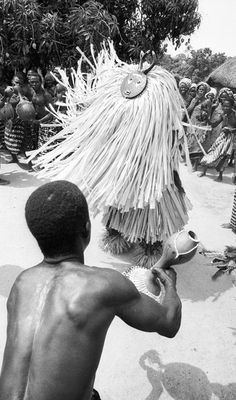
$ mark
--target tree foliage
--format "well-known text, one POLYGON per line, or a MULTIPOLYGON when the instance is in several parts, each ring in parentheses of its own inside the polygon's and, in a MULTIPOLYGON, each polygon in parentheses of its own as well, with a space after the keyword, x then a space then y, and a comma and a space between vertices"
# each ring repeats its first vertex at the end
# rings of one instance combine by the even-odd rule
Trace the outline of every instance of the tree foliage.
POLYGON ((192 34, 200 23, 200 14, 197 12, 198 0, 144 0, 140 3, 139 10, 140 18, 136 17, 129 27, 128 33, 131 37, 131 52, 137 55, 142 50, 153 49, 158 54, 166 50, 166 45, 162 46, 166 39, 170 39, 177 49, 185 40, 184 36, 192 34))
POLYGON ((165 51, 164 41, 168 38, 178 47, 184 40, 185 35, 189 35, 200 25, 200 16, 197 10, 199 0, 89 0, 85 1, 79 0, 0 0, 0 63, 16 69, 20 69, 34 65, 47 67, 51 64, 69 67, 76 64, 78 57, 77 45, 88 55, 91 42, 98 51, 102 41, 107 38, 113 39, 118 55, 125 60, 138 58, 141 50, 154 50, 159 54, 165 51))
POLYGON ((20 69, 24 67, 35 66, 61 65, 67 67, 74 65, 78 58, 78 52, 76 46, 81 47, 85 51, 91 43, 98 47, 103 40, 109 37, 113 38, 114 34, 118 32, 118 28, 116 18, 107 12, 100 2, 92 1, 80 2, 71 0, 47 1, 15 0, 0 0, 0 62, 5 65, 11 66, 15 69, 20 69))
POLYGON ((187 77, 192 79, 192 81, 197 83, 206 79, 211 72, 226 61, 227 57, 225 53, 213 53, 210 48, 205 48, 197 50, 192 50, 188 56, 184 53, 180 54, 175 57, 172 57, 168 54, 163 56, 160 62, 161 65, 173 73, 177 75, 187 77))

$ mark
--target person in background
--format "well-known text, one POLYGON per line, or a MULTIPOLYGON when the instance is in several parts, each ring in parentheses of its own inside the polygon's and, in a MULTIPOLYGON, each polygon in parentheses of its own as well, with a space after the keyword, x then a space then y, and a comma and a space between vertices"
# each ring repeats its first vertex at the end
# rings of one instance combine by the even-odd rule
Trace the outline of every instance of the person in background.
POLYGON ((56 86, 57 82, 51 72, 52 71, 47 71, 47 72, 44 78, 44 89, 49 93, 53 100, 55 100, 55 96, 56 86))
POLYGON ((197 84, 195 83, 191 83, 191 85, 189 91, 189 95, 191 99, 190 98, 190 103, 192 99, 196 97, 197 91, 197 84))
MULTIPOLYGON (((221 133, 209 150, 207 154, 203 157, 201 161, 201 165, 203 165, 203 172, 199 176, 201 177, 206 175, 207 169, 209 167, 215 167, 219 174, 219 176, 215 179, 220 182, 221 182, 223 178, 223 173, 225 169, 228 164, 231 154, 232 150, 234 150, 236 146, 236 113, 233 109, 234 101, 232 97, 227 99, 223 100, 222 107, 223 114, 220 116, 219 120, 214 123, 221 126, 221 133)), ((236 183, 236 163, 234 163, 234 172, 232 177, 233 183, 236 183)))
POLYGON ((13 112, 12 118, 8 119, 5 125, 5 132, 4 137, 6 149, 9 151, 12 157, 12 162, 17 163, 20 167, 24 169, 31 170, 31 165, 27 163, 23 163, 22 160, 26 160, 25 150, 27 150, 25 147, 25 123, 20 118, 17 114, 16 110, 19 103, 21 99, 30 100, 26 97, 26 93, 31 93, 25 84, 25 78, 22 73, 18 73, 13 76, 12 82, 12 93, 9 97, 9 104, 12 106, 13 112))
POLYGON ((230 221, 229 223, 225 223, 221 225, 223 228, 230 229, 236 234, 236 189, 234 193, 234 194, 232 210, 231 215, 230 221))
POLYGON ((205 97, 206 94, 210 89, 209 85, 204 82, 200 82, 197 86, 197 93, 195 98, 193 98, 187 110, 191 120, 193 127, 191 125, 187 130, 187 137, 189 153, 190 159, 193 167, 193 171, 197 171, 200 160, 203 154, 204 145, 209 129, 208 131, 209 120, 211 108, 211 104, 210 100, 205 97), (197 128, 199 125, 199 129, 197 128))
POLYGON ((216 101, 217 92, 216 89, 211 87, 209 91, 206 93, 205 97, 207 101, 208 107, 208 117, 207 124, 210 128, 211 125, 211 130, 208 130, 204 141, 203 146, 206 153, 209 150, 213 143, 215 139, 214 138, 213 129, 211 124, 211 120, 212 110, 214 109, 214 105, 216 101))
POLYGON ((49 111, 50 107, 53 103, 53 99, 51 95, 42 87, 42 80, 39 74, 35 74, 29 77, 29 83, 34 92, 32 99, 32 102, 35 108, 36 114, 36 118, 33 122, 33 134, 35 142, 37 143, 36 148, 40 147, 48 140, 49 132, 48 127, 43 125, 48 123, 52 121, 52 115, 49 111))
MULTIPOLYGON (((210 89, 209 85, 205 82, 199 82, 197 85, 197 89, 196 96, 193 98, 192 98, 190 103, 187 109, 189 116, 192 117, 192 115, 196 107, 200 105, 204 100, 205 102, 205 96, 206 94, 210 89)), ((195 113, 196 115, 200 108, 200 106, 195 113)))
POLYGON ((189 107, 188 106, 191 100, 191 98, 189 94, 189 90, 191 86, 191 80, 188 78, 182 78, 179 82, 179 91, 181 95, 185 105, 185 107, 189 107))
MULTIPOLYGON (((89 266, 84 263, 84 252, 89 243, 91 228, 88 207, 85 197, 75 184, 65 181, 55 181, 43 185, 34 191, 27 200, 25 211, 26 221, 43 254, 43 260, 37 265, 24 271, 16 280, 12 288, 7 302, 8 318, 7 339, 4 354, 0 382, 1 400, 14 399, 50 399, 81 400, 100 399, 98 393, 93 391, 95 376, 100 360, 107 332, 114 318, 118 317, 131 327, 146 332, 154 332, 172 339, 179 330, 181 322, 181 302, 176 290, 176 274, 172 268, 166 269, 165 261, 160 268, 154 266, 150 274, 153 278, 153 286, 159 278, 165 287, 163 300, 161 304, 150 297, 140 292, 130 280, 114 269, 89 266)), ((171 255, 173 261, 176 254, 171 255)))
POLYGON ((5 128, 5 124, 4 117, 1 112, 1 109, 4 107, 5 103, 5 90, 7 86, 7 84, 6 84, 3 72, 3 68, 0 64, 0 149, 6 148, 5 147, 4 136, 5 128))

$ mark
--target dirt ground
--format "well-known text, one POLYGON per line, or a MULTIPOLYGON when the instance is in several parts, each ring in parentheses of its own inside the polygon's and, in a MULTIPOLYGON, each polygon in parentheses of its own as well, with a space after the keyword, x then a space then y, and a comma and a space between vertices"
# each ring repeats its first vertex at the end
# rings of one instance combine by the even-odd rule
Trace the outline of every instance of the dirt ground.
MULTIPOLYGON (((178 291, 183 303, 183 311, 182 324, 179 332, 175 338, 168 339, 155 334, 140 332, 131 328, 118 319, 113 322, 107 337, 100 365, 94 386, 100 393, 102 400, 170 400, 236 400, 236 292, 232 277, 228 274, 212 281, 212 277, 216 270, 208 258, 198 253, 191 262, 176 267, 178 279, 178 291)), ((32 191, 44 182, 37 179, 36 173, 29 173, 20 169, 16 164, 5 164, 3 158, 0 173, 3 178, 11 180, 9 186, 0 186, 1 207, 0 212, 0 313, 1 318, 0 331, 0 364, 5 344, 7 316, 6 311, 6 300, 15 278, 24 269, 28 268, 41 260, 42 255, 34 239, 28 231, 24 218, 24 208, 26 200, 32 191)), ((195 231, 205 249, 222 252, 226 245, 236 245, 234 232, 221 228, 222 223, 229 222, 235 187, 231 181, 232 170, 228 169, 222 183, 213 181, 216 175, 213 170, 205 177, 199 178, 196 173, 189 173, 186 167, 181 164, 181 176, 184 187, 193 206, 189 214, 189 224, 185 227, 195 231)), ((132 258, 112 256, 102 250, 100 243, 103 227, 99 218, 92 219, 92 238, 91 243, 85 254, 85 260, 87 264, 114 268, 122 271, 132 264, 132 258)))

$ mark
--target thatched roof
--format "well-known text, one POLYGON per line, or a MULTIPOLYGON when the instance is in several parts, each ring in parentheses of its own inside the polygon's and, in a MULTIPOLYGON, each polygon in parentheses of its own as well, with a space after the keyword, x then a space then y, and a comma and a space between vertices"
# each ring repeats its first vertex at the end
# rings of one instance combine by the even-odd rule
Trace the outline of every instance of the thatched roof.
POLYGON ((210 86, 215 87, 228 87, 232 89, 236 89, 236 57, 232 57, 213 71, 208 77, 206 81, 210 86))

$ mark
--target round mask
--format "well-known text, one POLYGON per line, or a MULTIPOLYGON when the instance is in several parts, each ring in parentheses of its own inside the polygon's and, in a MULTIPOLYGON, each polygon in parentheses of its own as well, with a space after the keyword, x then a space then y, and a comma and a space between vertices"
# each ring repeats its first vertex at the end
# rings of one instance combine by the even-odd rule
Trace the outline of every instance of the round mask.
POLYGON ((132 98, 136 97, 143 92, 147 84, 147 77, 144 73, 140 72, 135 72, 127 75, 123 81, 121 85, 121 92, 123 97, 131 99, 132 98))

